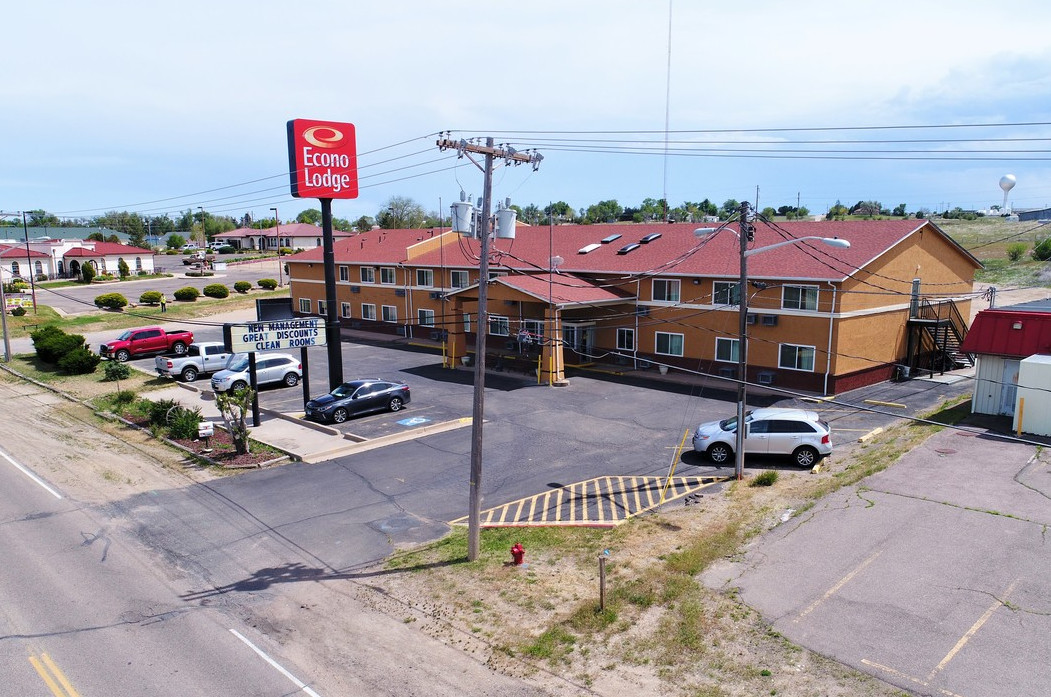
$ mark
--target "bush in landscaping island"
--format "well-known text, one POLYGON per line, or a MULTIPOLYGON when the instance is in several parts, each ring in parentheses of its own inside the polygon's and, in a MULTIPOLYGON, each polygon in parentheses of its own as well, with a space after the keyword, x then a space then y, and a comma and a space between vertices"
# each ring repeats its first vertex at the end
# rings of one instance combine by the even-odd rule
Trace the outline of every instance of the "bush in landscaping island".
POLYGON ((71 375, 89 374, 95 372, 98 363, 102 360, 100 356, 92 352, 82 345, 68 352, 59 359, 57 364, 60 370, 71 375))
POLYGON ((158 305, 162 296, 162 292, 153 290, 155 291, 146 291, 141 294, 138 301, 141 304, 158 305))
POLYGON ((93 267, 89 264, 84 264, 81 268, 81 275, 83 283, 91 283, 95 276, 95 271, 93 267))
POLYGON ((180 406, 171 411, 167 418, 167 424, 170 437, 174 439, 193 439, 198 437, 198 427, 201 420, 201 415, 202 411, 200 407, 195 407, 191 409, 180 406))
POLYGON ((104 368, 104 381, 116 381, 129 378, 131 374, 131 368, 127 363, 116 361, 107 361, 104 368))
POLYGON ((31 333, 31 337, 38 357, 43 363, 56 364, 68 354, 79 349, 86 349, 84 336, 75 334, 68 334, 53 325, 49 325, 31 333))
POLYGON ((16 317, 21 317, 27 314, 27 309, 23 306, 16 306, 11 310, 11 314, 16 317))
POLYGON ((190 286, 176 290, 173 295, 175 299, 179 301, 186 301, 193 302, 199 297, 200 293, 195 287, 188 287, 190 286))
POLYGON ((130 275, 130 268, 126 261, 122 257, 118 261, 118 275, 122 280, 128 278, 130 275))
POLYGON ((101 294, 94 299, 94 303, 97 307, 114 310, 120 310, 128 304, 126 297, 119 293, 114 293, 101 294))
POLYGON ((203 290, 204 295, 213 298, 225 298, 229 296, 230 292, 228 287, 221 283, 214 283, 206 286, 203 290))
POLYGON ((221 246, 215 251, 219 254, 223 255, 236 253, 237 249, 232 246, 221 246))
POLYGON ((269 278, 264 278, 257 281, 258 286, 266 290, 273 290, 277 288, 278 284, 277 280, 269 278))
POLYGON ((248 293, 252 286, 251 282, 245 281, 237 281, 234 285, 234 290, 239 293, 244 294, 248 293))

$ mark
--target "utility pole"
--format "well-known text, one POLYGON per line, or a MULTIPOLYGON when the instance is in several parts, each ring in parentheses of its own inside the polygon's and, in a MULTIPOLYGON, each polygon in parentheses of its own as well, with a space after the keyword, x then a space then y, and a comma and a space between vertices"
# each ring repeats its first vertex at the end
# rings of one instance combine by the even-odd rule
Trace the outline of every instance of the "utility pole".
POLYGON ((469 143, 464 140, 455 141, 447 138, 440 138, 436 144, 441 150, 455 149, 460 157, 466 156, 483 172, 484 180, 482 207, 478 232, 480 243, 480 256, 474 385, 472 419, 472 441, 469 488, 468 539, 468 561, 475 561, 479 555, 484 404, 486 335, 488 331, 487 309, 489 274, 489 237, 491 226, 492 177, 495 159, 500 159, 516 165, 525 162, 532 163, 535 172, 543 158, 539 153, 519 152, 512 148, 494 147, 494 138, 488 137, 485 146, 469 143), (484 155, 484 166, 475 161, 471 154, 484 155))

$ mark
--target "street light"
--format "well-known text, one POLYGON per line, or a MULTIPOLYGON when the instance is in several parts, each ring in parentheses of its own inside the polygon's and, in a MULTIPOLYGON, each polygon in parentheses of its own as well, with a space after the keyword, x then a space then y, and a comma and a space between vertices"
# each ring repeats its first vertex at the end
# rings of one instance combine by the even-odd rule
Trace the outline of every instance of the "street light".
POLYGON ((269 208, 275 213, 275 231, 277 247, 277 255, 279 275, 279 287, 283 287, 283 273, 281 261, 281 244, 279 223, 278 208, 276 207, 269 208))
MULTIPOLYGON (((745 418, 747 390, 747 305, 748 301, 747 284, 747 258, 756 254, 808 240, 819 241, 830 246, 840 248, 850 248, 850 242, 844 239, 815 236, 806 236, 787 240, 758 248, 748 249, 748 242, 752 240, 753 230, 748 220, 748 203, 741 205, 738 237, 740 244, 740 274, 738 290, 739 317, 737 378, 738 386, 735 451, 735 475, 737 480, 743 479, 744 457, 745 418)), ((718 229, 704 228, 694 231, 698 235, 712 233, 718 229)))

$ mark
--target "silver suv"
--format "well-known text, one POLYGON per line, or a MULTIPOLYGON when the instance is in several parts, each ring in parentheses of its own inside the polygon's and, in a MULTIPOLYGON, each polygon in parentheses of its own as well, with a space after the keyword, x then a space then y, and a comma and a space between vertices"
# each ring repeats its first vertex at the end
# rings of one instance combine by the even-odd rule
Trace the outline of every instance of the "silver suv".
MULTIPOLYGON (((302 365, 298 359, 288 354, 261 354, 256 357, 256 377, 258 385, 281 383, 286 386, 296 386, 302 376, 302 365)), ((211 380, 211 387, 216 392, 234 391, 250 386, 249 361, 248 355, 242 355, 241 359, 231 363, 227 369, 215 373, 211 380)))
MULTIPOLYGON (((762 408, 747 411, 745 417, 745 435, 744 442, 746 454, 790 455, 798 466, 811 468, 818 460, 832 453, 831 432, 828 423, 820 419, 817 413, 809 410, 788 408, 762 408)), ((693 437, 693 447, 696 452, 706 454, 716 464, 724 464, 732 459, 736 442, 736 416, 724 420, 704 423, 698 427, 693 437)))

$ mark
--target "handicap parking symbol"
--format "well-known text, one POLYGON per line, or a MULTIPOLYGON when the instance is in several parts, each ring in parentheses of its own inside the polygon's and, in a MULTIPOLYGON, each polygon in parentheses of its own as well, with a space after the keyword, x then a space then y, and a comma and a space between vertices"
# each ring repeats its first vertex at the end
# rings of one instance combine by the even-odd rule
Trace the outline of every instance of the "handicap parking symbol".
POLYGON ((428 422, 429 419, 422 417, 412 417, 410 418, 404 419, 397 422, 399 425, 408 426, 417 426, 428 422))

